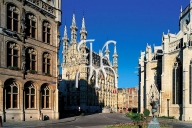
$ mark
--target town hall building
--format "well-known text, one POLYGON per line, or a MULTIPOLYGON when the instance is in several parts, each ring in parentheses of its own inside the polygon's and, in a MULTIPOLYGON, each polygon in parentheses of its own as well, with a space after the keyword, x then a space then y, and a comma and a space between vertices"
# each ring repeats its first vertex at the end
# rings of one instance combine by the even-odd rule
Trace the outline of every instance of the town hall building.
MULTIPOLYGON (((76 25, 75 14, 73 14, 72 21, 72 25, 70 26, 71 32, 71 39, 69 40, 67 33, 67 29, 66 25, 64 29, 63 46, 63 51, 62 74, 62 80, 60 83, 60 90, 59 88, 60 94, 60 109, 68 111, 73 110, 82 110, 85 112, 101 112, 104 107, 109 109, 112 111, 117 111, 117 94, 118 70, 117 72, 118 66, 117 59, 118 57, 116 49, 116 41, 111 41, 114 43, 113 64, 110 60, 110 51, 108 47, 109 44, 107 42, 103 50, 105 55, 103 57, 103 52, 101 51, 98 53, 92 51, 92 44, 86 46, 86 42, 81 42, 87 40, 87 31, 85 25, 85 19, 83 16, 82 22, 82 26, 80 32, 80 42, 77 41, 77 31, 78 29, 76 25)), ((93 43, 95 42, 90 42, 93 43)))

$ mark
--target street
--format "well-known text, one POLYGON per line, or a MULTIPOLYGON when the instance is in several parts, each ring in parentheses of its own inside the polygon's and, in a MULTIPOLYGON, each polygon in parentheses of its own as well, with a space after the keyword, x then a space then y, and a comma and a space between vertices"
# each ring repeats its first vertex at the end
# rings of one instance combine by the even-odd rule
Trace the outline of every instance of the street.
POLYGON ((43 128, 46 127, 51 128, 59 128, 63 127, 68 128, 102 128, 107 125, 117 124, 122 123, 131 122, 131 119, 127 118, 124 114, 114 113, 116 114, 110 113, 108 114, 97 114, 82 116, 77 117, 75 121, 64 123, 57 123, 49 124, 49 126, 43 126, 39 128, 43 128))
MULTIPOLYGON (((116 124, 132 122, 130 118, 126 117, 125 118, 125 114, 117 113, 98 113, 100 114, 96 114, 81 116, 67 117, 59 120, 55 120, 39 121, 33 121, 15 122, 5 122, 3 123, 3 127, 10 128, 104 128, 104 126, 116 124)), ((167 123, 170 125, 174 128, 191 128, 192 126, 192 122, 182 122, 184 121, 171 122, 170 120, 166 119, 159 119, 159 122, 162 123, 167 123)))

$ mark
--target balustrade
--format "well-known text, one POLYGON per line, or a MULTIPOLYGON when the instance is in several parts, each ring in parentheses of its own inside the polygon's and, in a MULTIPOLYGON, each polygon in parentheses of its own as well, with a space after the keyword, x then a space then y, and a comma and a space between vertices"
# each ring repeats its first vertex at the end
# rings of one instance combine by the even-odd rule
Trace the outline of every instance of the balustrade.
POLYGON ((26 0, 26 5, 33 7, 33 8, 43 12, 49 16, 53 18, 55 18, 55 7, 41 0, 26 0))

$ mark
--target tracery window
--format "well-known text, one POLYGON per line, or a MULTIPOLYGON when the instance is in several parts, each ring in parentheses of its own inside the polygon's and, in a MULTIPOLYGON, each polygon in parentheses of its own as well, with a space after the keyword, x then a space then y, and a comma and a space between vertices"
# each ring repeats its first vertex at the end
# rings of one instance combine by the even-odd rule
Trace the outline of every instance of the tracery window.
POLYGON ((11 66, 12 67, 18 67, 19 57, 19 47, 16 43, 12 42, 8 42, 7 45, 7 67, 11 66))
POLYGON ((182 82, 182 66, 180 62, 175 62, 174 64, 172 76, 173 78, 173 82, 172 80, 173 84, 172 87, 173 91, 172 96, 172 103, 175 104, 181 104, 182 102, 182 91, 183 93, 182 89, 182 85, 183 87, 182 82))
POLYGON ((50 44, 51 42, 51 24, 50 26, 49 22, 45 21, 43 23, 43 42, 50 44))
POLYGON ((51 58, 50 54, 46 52, 46 53, 43 54, 43 73, 47 73, 50 74, 51 64, 51 58))
POLYGON ((34 87, 33 83, 30 82, 30 84, 29 82, 25 88, 25 108, 35 108, 35 85, 34 87))
POLYGON ((6 106, 7 110, 9 108, 17 108, 18 106, 18 90, 17 83, 13 81, 9 83, 10 84, 6 86, 6 106))
POLYGON ((34 38, 36 38, 36 32, 37 31, 36 27, 37 29, 36 24, 36 19, 34 15, 32 14, 27 14, 26 20, 26 24, 27 28, 26 30, 27 36, 34 38))
POLYGON ((8 4, 7 7, 7 29, 11 29, 10 30, 18 32, 19 20, 19 12, 16 6, 12 5, 13 4, 8 4))
POLYGON ((44 84, 46 85, 43 85, 41 90, 42 92, 42 108, 49 108, 50 98, 50 91, 48 85, 44 84))
POLYGON ((28 48, 26 51, 26 66, 28 70, 35 70, 36 72, 36 59, 37 61, 36 51, 32 48, 28 48))

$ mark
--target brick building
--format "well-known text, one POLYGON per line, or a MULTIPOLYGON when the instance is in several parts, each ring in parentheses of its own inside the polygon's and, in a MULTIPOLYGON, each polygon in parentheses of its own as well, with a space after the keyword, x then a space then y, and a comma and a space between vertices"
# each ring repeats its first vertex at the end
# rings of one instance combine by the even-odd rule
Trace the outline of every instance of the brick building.
POLYGON ((131 111, 137 112, 138 106, 138 90, 135 88, 118 88, 118 112, 122 112, 131 111))

